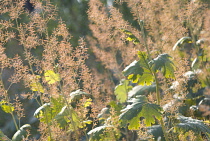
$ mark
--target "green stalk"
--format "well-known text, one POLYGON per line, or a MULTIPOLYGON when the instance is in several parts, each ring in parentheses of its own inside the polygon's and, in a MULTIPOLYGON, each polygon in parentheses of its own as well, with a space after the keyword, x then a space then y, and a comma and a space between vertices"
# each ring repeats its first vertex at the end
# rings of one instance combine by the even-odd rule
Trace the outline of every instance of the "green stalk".
POLYGON ((71 112, 71 108, 70 110, 71 106, 69 102, 68 102, 67 98, 64 94, 62 86, 60 82, 59 81, 59 86, 61 90, 61 95, 63 96, 64 100, 67 105, 68 112, 71 120, 71 122, 73 126, 74 130, 76 133, 76 138, 79 139, 79 138, 76 128, 77 130, 75 122, 73 121, 73 117, 71 112))
POLYGON ((16 122, 13 112, 9 113, 12 115, 12 118, 14 122, 16 129, 17 130, 19 130, 19 128, 16 122))
MULTIPOLYGON (((139 14, 137 14, 138 22, 138 23, 140 27, 140 28, 143 38, 144 41, 143 46, 145 46, 145 48, 146 48, 149 60, 151 60, 151 55, 148 47, 147 40, 147 36, 145 32, 144 23, 144 21, 142 21, 139 15, 139 14)), ((138 9, 137 5, 135 5, 137 9, 138 9)), ((138 13, 138 11, 136 12, 138 13)))
MULTIPOLYGON (((9 103, 9 100, 8 93, 7 93, 12 84, 12 82, 6 91, 5 87, 6 86, 4 86, 2 77, 1 77, 1 81, 0 82, 2 86, 6 97, 5 97, 8 103, 9 103)), ((13 111, 11 111, 10 115, 11 113, 11 115, 17 131, 18 129, 19 131, 19 128, 15 119, 15 117, 13 113, 13 111)), ((2 74, 3 68, 0 74, 0 76, 2 76, 2 74)))
MULTIPOLYGON (((161 98, 160 97, 160 92, 159 83, 157 78, 156 73, 153 73, 153 74, 155 78, 156 86, 156 90, 157 104, 160 105, 161 98)), ((163 117, 159 120, 163 131, 164 136, 166 141, 169 141, 169 139, 166 127, 165 126, 163 119, 163 117)))
POLYGON ((151 60, 151 56, 147 43, 147 39, 144 26, 144 22, 139 19, 139 23, 142 34, 144 42, 144 45, 147 51, 148 56, 149 60, 151 60))

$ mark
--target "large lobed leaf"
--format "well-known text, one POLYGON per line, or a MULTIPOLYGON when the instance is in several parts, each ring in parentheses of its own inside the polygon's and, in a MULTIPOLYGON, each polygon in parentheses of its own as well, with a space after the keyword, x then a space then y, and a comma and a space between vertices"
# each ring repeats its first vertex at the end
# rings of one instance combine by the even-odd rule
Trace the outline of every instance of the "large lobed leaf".
POLYGON ((129 123, 129 127, 127 128, 134 130, 139 128, 139 123, 140 117, 143 117, 145 121, 146 126, 150 126, 155 123, 155 118, 160 120, 162 116, 161 114, 161 110, 160 106, 155 104, 149 103, 147 101, 145 96, 141 96, 134 98, 128 101, 128 102, 132 102, 132 104, 127 106, 126 108, 122 110, 122 114, 120 115, 120 119, 129 123))
POLYGON ((185 117, 180 115, 177 119, 181 122, 179 123, 175 126, 175 131, 176 133, 178 129, 178 131, 180 130, 186 132, 190 131, 191 130, 196 133, 200 134, 201 132, 205 134, 208 139, 210 139, 210 130, 209 126, 205 125, 203 121, 195 119, 193 119, 190 117, 185 117))
POLYGON ((154 80, 154 79, 151 68, 150 69, 148 57, 145 52, 143 52, 139 51, 138 53, 139 61, 135 61, 133 62, 123 70, 124 75, 128 77, 129 80, 132 80, 133 83, 138 83, 140 85, 151 85, 154 80))
POLYGON ((175 67, 173 63, 170 59, 171 57, 167 54, 161 54, 157 57, 154 59, 150 61, 146 53, 144 52, 139 51, 138 54, 139 59, 137 62, 136 60, 133 62, 123 70, 123 74, 130 80, 132 80, 133 83, 137 83, 140 85, 151 85, 154 81, 154 74, 159 71, 161 71, 166 78, 174 78, 174 73, 175 67))
POLYGON ((144 104, 141 111, 139 116, 142 117, 144 117, 145 122, 146 126, 150 126, 155 123, 155 118, 159 120, 162 118, 161 109, 159 106, 159 105, 154 104, 150 103, 146 103, 148 104, 144 104))
MULTIPOLYGON (((124 75, 127 76, 132 75, 130 74, 137 75, 140 74, 138 75, 143 75, 143 71, 144 71, 142 67, 140 65, 139 61, 135 61, 137 60, 134 61, 123 70, 124 75)), ((133 80, 135 80, 134 78, 133 80)))
POLYGON ((175 67, 173 63, 170 59, 171 57, 167 54, 161 54, 159 55, 158 56, 158 57, 150 61, 149 63, 152 67, 153 71, 156 72, 160 70, 166 78, 174 78, 174 73, 175 67))

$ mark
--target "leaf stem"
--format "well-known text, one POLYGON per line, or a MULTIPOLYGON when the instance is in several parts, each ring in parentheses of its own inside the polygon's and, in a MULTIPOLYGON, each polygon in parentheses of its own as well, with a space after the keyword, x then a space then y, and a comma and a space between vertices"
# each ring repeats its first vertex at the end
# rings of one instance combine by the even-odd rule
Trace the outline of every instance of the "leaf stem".
POLYGON ((19 128, 15 119, 13 112, 10 113, 14 122, 16 129, 17 130, 19 130, 19 128))

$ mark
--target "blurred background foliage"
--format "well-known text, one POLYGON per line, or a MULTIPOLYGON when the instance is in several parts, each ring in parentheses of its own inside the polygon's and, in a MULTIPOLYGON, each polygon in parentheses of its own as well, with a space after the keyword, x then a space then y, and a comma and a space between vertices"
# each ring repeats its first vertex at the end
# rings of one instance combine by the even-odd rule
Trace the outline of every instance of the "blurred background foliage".
MULTIPOLYGON (((93 35, 89 27, 89 22, 87 12, 89 6, 88 4, 89 0, 51 0, 52 4, 57 7, 58 15, 57 17, 62 19, 66 24, 69 31, 72 36, 71 43, 74 47, 78 46, 78 42, 81 37, 86 38, 84 37, 89 36, 97 40, 97 37, 93 37, 93 35)), ((116 3, 111 0, 101 0, 102 3, 107 6, 112 6, 117 7, 122 14, 124 19, 130 23, 133 27, 139 30, 139 25, 137 21, 133 17, 130 9, 127 5, 127 3, 125 3, 120 0, 116 0, 116 3)), ((10 137, 14 134, 15 130, 12 119, 0 109, 0 127, 3 132, 10 137)), ((23 49, 16 40, 10 40, 6 46, 6 52, 7 56, 12 58, 17 54, 23 57, 22 53, 23 49)), ((37 109, 38 106, 35 101, 22 101, 25 103, 26 115, 32 115, 22 120, 22 124, 31 123, 38 124, 37 121, 32 121, 33 112, 37 109)), ((90 55, 87 64, 91 67, 96 67, 99 72, 103 73, 105 68, 96 58, 90 48, 88 46, 90 55)), ((14 94, 19 94, 24 91, 28 92, 20 83, 16 83, 18 84, 13 85, 9 91, 10 97, 13 97, 14 94)), ((8 69, 4 71, 3 80, 7 80, 11 75, 14 71, 12 69, 8 69)), ((119 79, 112 77, 112 70, 107 70, 110 75, 110 79, 113 79, 114 83, 119 83, 119 79)), ((42 48, 34 50, 34 54, 41 57, 42 48)), ((54 29, 55 25, 54 21, 49 24, 49 29, 54 29)), ((4 19, 9 18, 5 15, 0 15, 0 19, 4 19)), ((20 22, 26 22, 29 20, 23 17, 20 22)), ((210 4, 210 0, 200 0, 208 4, 210 4)), ((5 82, 6 87, 8 87, 10 83, 5 82)), ((87 47, 89 44, 87 41, 87 47)))

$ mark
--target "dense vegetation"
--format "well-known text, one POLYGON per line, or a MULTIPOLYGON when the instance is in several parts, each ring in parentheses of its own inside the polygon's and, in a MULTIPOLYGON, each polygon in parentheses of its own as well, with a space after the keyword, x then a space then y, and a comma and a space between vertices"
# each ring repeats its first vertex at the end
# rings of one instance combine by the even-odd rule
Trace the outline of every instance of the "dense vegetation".
POLYGON ((210 74, 209 63, 210 29, 209 2, 204 0, 118 0, 114 1, 94 0, 48 1, 33 0, 29 1, 17 0, 5 0, 0 2, 0 108, 0 140, 11 141, 34 140, 65 141, 82 140, 99 141, 116 141, 120 140, 131 141, 139 140, 158 141, 210 140, 209 118, 210 114, 210 74))

